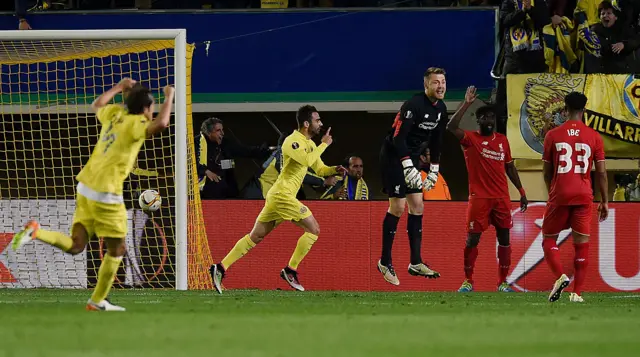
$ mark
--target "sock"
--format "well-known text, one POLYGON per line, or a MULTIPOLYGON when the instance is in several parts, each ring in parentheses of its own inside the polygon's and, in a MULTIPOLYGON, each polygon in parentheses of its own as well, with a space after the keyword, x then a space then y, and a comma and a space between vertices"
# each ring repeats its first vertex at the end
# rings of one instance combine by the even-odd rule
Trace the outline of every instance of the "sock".
POLYGON ((422 263, 421 253, 422 231, 422 215, 415 215, 409 214, 407 222, 407 230, 409 238, 410 246, 410 261, 412 265, 414 265, 422 263))
POLYGON ((587 242, 585 243, 574 243, 575 255, 574 266, 575 270, 574 277, 574 293, 581 295, 582 287, 584 283, 586 276, 586 271, 588 264, 588 253, 589 243, 587 242))
POLYGON ((393 243, 399 220, 399 218, 387 212, 383 222, 383 238, 381 260, 381 264, 385 266, 392 264, 392 258, 391 256, 393 243))
POLYGON ((559 254, 559 250, 556 244, 556 239, 544 238, 543 241, 543 245, 544 257, 551 270, 554 275, 554 278, 557 279, 562 275, 562 266, 560 262, 559 254))
POLYGON ((221 263, 224 269, 228 269, 231 265, 241 258, 251 250, 256 245, 250 238, 248 234, 242 238, 238 241, 229 253, 224 258, 221 263))
POLYGON ((477 246, 469 247, 465 246, 464 251, 464 267, 465 277, 469 282, 469 283, 473 284, 473 273, 476 260, 478 254, 478 250, 477 246))
POLYGON ((113 257, 108 254, 106 254, 100 266, 98 273, 98 279, 97 284, 95 288, 91 297, 91 300, 96 303, 100 302, 106 298, 113 284, 117 270, 122 260, 122 257, 113 257))
POLYGON ((301 262, 310 250, 313 245, 317 240, 319 236, 306 232, 299 238, 294 252, 291 257, 288 265, 291 269, 296 270, 301 262))
POLYGON ((35 235, 35 238, 48 244, 56 247, 66 252, 67 252, 72 248, 73 244, 73 240, 68 236, 64 234, 59 232, 49 231, 41 229, 38 229, 35 235))
POLYGON ((509 271, 511 263, 511 246, 506 246, 498 245, 498 251, 499 273, 499 280, 498 285, 499 285, 506 281, 509 271))

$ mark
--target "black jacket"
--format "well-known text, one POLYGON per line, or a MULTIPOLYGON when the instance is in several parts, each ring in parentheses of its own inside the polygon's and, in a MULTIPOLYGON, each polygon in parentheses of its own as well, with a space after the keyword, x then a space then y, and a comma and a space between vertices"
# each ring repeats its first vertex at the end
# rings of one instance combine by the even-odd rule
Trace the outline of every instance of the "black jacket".
POLYGON ((591 27, 592 31, 597 35, 601 45, 600 58, 587 54, 585 60, 584 73, 623 74, 635 73, 637 69, 637 62, 635 50, 640 46, 640 38, 635 32, 633 28, 621 22, 616 22, 611 28, 604 27, 601 23, 595 24, 591 27), (612 45, 619 42, 624 43, 624 48, 620 54, 615 54, 612 50, 612 45))
POLYGON ((509 34, 510 28, 524 23, 527 12, 534 23, 534 25, 539 32, 541 45, 542 47, 542 31, 543 27, 551 22, 547 5, 544 0, 537 0, 529 11, 524 11, 517 9, 514 0, 503 0, 500 9, 500 30, 503 35, 503 42, 505 57, 505 61, 504 68, 502 73, 506 74, 525 73, 539 73, 548 71, 545 62, 543 48, 535 51, 519 51, 513 52, 509 34))
POLYGON ((204 187, 201 191, 201 197, 204 199, 217 199, 234 198, 238 197, 238 187, 234 167, 222 169, 224 160, 234 160, 238 158, 253 158, 263 160, 271 153, 266 144, 259 146, 246 146, 229 137, 225 137, 220 145, 201 134, 196 139, 195 148, 198 176, 200 181, 205 180, 204 187), (222 178, 219 182, 212 181, 206 175, 207 170, 211 171, 222 178), (202 145, 206 145, 206 161, 201 157, 203 154, 202 145))

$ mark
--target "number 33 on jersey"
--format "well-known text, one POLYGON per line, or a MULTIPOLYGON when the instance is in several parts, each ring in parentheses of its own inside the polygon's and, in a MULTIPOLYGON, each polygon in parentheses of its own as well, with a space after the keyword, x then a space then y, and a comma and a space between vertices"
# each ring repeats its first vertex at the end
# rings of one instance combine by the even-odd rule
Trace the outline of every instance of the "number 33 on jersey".
POLYGON ((605 161, 605 156, 602 138, 598 133, 581 122, 570 120, 560 126, 549 131, 545 137, 544 146, 543 161, 553 164, 553 176, 549 194, 549 202, 553 202, 559 205, 569 205, 586 204, 593 201, 593 197, 591 181, 591 171, 594 161, 605 161))

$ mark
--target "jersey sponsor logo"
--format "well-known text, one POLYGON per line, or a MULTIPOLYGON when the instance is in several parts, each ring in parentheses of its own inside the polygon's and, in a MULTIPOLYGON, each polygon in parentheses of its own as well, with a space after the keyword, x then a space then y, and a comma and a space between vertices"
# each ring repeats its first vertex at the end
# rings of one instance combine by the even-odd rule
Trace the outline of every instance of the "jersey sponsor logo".
POLYGON ((299 144, 297 142, 293 142, 292 145, 292 147, 294 150, 299 148, 299 144))
MULTIPOLYGON (((438 115, 435 121, 435 122, 430 121, 426 121, 422 122, 418 125, 419 128, 425 130, 432 130, 436 128, 441 118, 441 113, 438 113, 438 115)), ((425 114, 425 119, 429 119, 429 114, 425 114)))
POLYGON ((498 152, 491 150, 487 148, 482 148, 481 155, 485 158, 492 160, 500 161, 504 161, 505 159, 505 155, 502 149, 503 148, 500 148, 501 152, 498 152))

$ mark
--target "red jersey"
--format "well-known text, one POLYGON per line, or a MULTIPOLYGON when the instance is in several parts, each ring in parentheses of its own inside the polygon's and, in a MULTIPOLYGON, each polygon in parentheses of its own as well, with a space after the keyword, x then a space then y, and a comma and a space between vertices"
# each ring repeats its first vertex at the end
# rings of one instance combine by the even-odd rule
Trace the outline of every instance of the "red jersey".
POLYGON ((553 167, 553 176, 549 192, 549 202, 558 205, 578 205, 591 204, 593 200, 591 177, 591 171, 594 161, 605 161, 605 156, 602 139, 598 133, 580 121, 570 120, 549 131, 545 136, 544 143, 543 161, 551 163, 553 167))
POLYGON ((512 158, 509 144, 506 136, 496 133, 490 136, 482 136, 478 132, 464 131, 465 135, 460 142, 463 148, 468 173, 469 185, 469 191, 470 197, 483 198, 499 198, 510 197, 506 175, 505 164, 511 162, 512 158))

